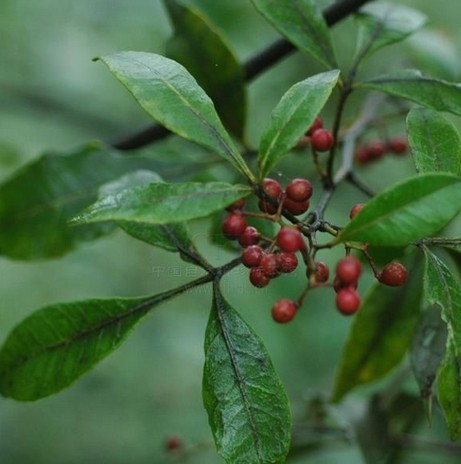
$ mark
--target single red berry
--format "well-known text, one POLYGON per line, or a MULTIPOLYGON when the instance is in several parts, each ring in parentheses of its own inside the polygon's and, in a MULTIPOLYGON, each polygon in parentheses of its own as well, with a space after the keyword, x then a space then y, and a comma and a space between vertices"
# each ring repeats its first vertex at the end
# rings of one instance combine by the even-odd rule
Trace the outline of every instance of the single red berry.
POLYGON ((362 271, 362 267, 360 261, 356 257, 352 256, 347 256, 339 261, 336 267, 336 276, 338 280, 345 284, 351 285, 358 281, 362 271))
POLYGON ((363 208, 366 205, 363 203, 358 203, 351 208, 349 215, 350 219, 351 219, 357 215, 363 208))
POLYGON ((319 261, 315 263, 316 266, 315 279, 317 283, 323 283, 327 281, 329 277, 329 268, 327 264, 321 261, 319 261))
POLYGON ((263 249, 257 245, 251 245, 243 250, 242 255, 242 263, 247 267, 251 268, 259 266, 264 253, 263 249))
POLYGON ((334 291, 337 293, 341 290, 345 288, 350 288, 357 289, 358 285, 358 281, 357 281, 352 284, 346 284, 344 283, 336 277, 334 278, 333 285, 334 291))
POLYGON ((173 435, 173 436, 168 437, 165 441, 165 447, 166 451, 171 452, 175 452, 177 451, 183 446, 182 439, 178 436, 173 435))
POLYGON ((407 279, 407 270, 405 266, 398 262, 391 262, 386 265, 383 269, 379 276, 379 281, 384 284, 390 286, 399 286, 404 285, 407 279))
POLYGON ((228 215, 223 222, 222 226, 222 230, 225 236, 231 240, 238 239, 243 233, 247 226, 247 223, 245 217, 239 213, 235 212, 228 215))
POLYGON ((387 146, 388 150, 394 154, 400 155, 406 153, 408 149, 408 145, 407 140, 403 137, 396 137, 391 139, 387 142, 387 146))
POLYGON ((275 321, 279 323, 286 323, 291 321, 295 317, 298 307, 298 306, 294 301, 287 299, 279 299, 274 305, 272 309, 272 316, 275 321))
POLYGON ((355 152, 355 159, 359 164, 364 165, 373 160, 371 160, 369 151, 367 145, 362 145, 357 148, 355 152))
POLYGON ((259 267, 260 267, 265 275, 270 278, 278 277, 280 271, 279 271, 277 258, 275 254, 271 253, 263 255, 261 259, 259 267))
POLYGON ((307 131, 306 134, 310 136, 311 135, 317 130, 323 128, 323 122, 322 118, 318 117, 317 117, 307 131))
POLYGON ((284 198, 283 203, 283 209, 296 216, 305 213, 308 209, 310 205, 310 204, 309 200, 301 201, 294 201, 289 198, 284 198))
POLYGON ((331 131, 324 129, 318 129, 312 133, 311 138, 311 142, 314 149, 321 152, 329 151, 333 146, 335 141, 331 131))
POLYGON ((286 252, 281 252, 276 255, 278 268, 280 272, 285 273, 289 273, 293 272, 296 268, 298 264, 298 260, 295 254, 286 252))
POLYGON ((232 204, 227 207, 226 210, 230 212, 241 211, 243 208, 245 203, 245 199, 241 198, 243 199, 238 200, 232 204))
POLYGON ((254 227, 251 226, 247 226, 239 238, 239 242, 243 247, 247 247, 251 245, 255 245, 259 242, 261 235, 259 231, 254 227))
POLYGON ((301 178, 295 178, 289 182, 286 188, 286 195, 288 199, 298 202, 302 202, 306 200, 309 200, 312 195, 313 188, 311 183, 309 180, 301 178))
POLYGON ((380 141, 375 141, 370 143, 369 143, 367 147, 368 151, 368 155, 370 159, 370 161, 379 159, 380 158, 385 155, 386 151, 387 151, 387 147, 385 143, 380 141))
POLYGON ((258 288, 262 288, 268 285, 270 281, 270 279, 263 271, 260 267, 255 267, 250 269, 249 278, 250 282, 256 287, 258 288))
POLYGON ((260 199, 258 203, 259 209, 263 212, 269 214, 275 214, 277 211, 277 207, 268 202, 264 201, 260 199))
POLYGON ((301 234, 298 229, 291 227, 284 226, 279 230, 277 237, 277 244, 280 250, 284 252, 289 252, 293 253, 305 247, 305 244, 301 234))
POLYGON ((283 192, 283 190, 280 184, 276 180, 269 178, 264 178, 262 184, 262 188, 265 193, 270 197, 276 200, 278 200, 281 196, 283 192))
POLYGON ((341 289, 337 294, 336 299, 336 304, 337 308, 342 314, 347 315, 351 315, 355 313, 359 309, 361 301, 360 296, 357 291, 350 287, 341 289))

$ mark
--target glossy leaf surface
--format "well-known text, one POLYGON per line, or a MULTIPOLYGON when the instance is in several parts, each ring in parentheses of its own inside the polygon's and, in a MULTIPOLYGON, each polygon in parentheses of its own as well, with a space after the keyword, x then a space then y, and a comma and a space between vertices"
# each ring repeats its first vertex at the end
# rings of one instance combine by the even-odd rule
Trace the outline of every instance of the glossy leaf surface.
POLYGON ((214 301, 205 336, 205 362, 203 380, 203 398, 218 451, 229 464, 270 464, 283 463, 289 448, 291 432, 291 416, 285 391, 274 369, 269 356, 262 342, 252 330, 222 296, 217 283, 214 288, 214 301))
POLYGON ((340 241, 357 241, 382 246, 396 246, 405 245, 434 233, 443 228, 461 209, 461 179, 453 175, 440 173, 428 173, 409 178, 388 188, 366 203, 365 207, 346 226, 339 235, 340 241))
POLYGON ((317 60, 329 68, 338 68, 337 63, 330 35, 328 28, 320 11, 313 0, 252 0, 252 2, 258 10, 276 29, 301 50, 311 55, 317 60))
POLYGON ((448 172, 459 176, 461 173, 461 138, 454 124, 439 113, 433 110, 422 108, 413 108, 407 118, 408 138, 414 163, 418 172, 448 172))
POLYGON ((415 102, 423 106, 436 110, 449 112, 457 115, 461 115, 461 84, 452 83, 444 80, 423 76, 420 71, 412 69, 407 69, 390 74, 378 77, 358 84, 359 87, 377 90, 388 94, 415 102))
POLYGON ((131 93, 145 111, 165 127, 183 137, 213 150, 234 165, 243 175, 252 181, 253 175, 234 145, 230 137, 224 128, 217 114, 212 101, 189 72, 180 64, 168 58, 153 53, 139 52, 121 52, 100 58, 109 68, 114 75, 131 93))
POLYGON ((264 178, 284 155, 294 146, 314 121, 327 101, 339 77, 339 71, 335 70, 324 73, 318 74, 296 84, 287 91, 273 111, 268 124, 262 136, 259 155, 259 178, 264 178))
POLYGON ((0 393, 4 396, 24 401, 33 401, 50 395, 64 389, 119 347, 139 321, 156 305, 177 294, 177 290, 171 290, 152 297, 125 299, 96 299, 71 303, 56 304, 42 308, 25 319, 11 332, 0 351, 0 393))
POLYGON ((72 220, 72 224, 80 224, 104 221, 129 221, 150 224, 165 224, 185 221, 207 216, 212 213, 223 209, 237 200, 246 196, 251 192, 251 188, 241 185, 233 185, 221 182, 211 182, 207 183, 189 183, 179 184, 153 183, 146 186, 136 187, 105 197, 92 205, 72 220))

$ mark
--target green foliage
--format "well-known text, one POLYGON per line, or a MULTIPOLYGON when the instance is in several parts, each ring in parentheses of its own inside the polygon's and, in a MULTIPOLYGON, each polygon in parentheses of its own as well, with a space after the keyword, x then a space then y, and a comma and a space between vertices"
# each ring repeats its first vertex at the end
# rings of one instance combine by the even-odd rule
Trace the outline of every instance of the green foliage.
POLYGON ((212 100, 226 128, 236 136, 242 139, 244 134, 246 111, 246 89, 244 83, 244 72, 236 57, 219 32, 198 11, 180 4, 173 0, 164 0, 164 2, 174 27, 174 34, 167 44, 167 53, 169 57, 182 64, 197 80, 200 86, 205 90, 212 100), (226 89, 225 93, 221 89, 226 89))
POLYGON ((264 178, 284 155, 294 146, 314 121, 328 99, 339 78, 339 72, 335 70, 313 76, 292 86, 284 95, 273 111, 269 122, 261 138, 259 157, 259 178, 264 178))
POLYGON ((174 222, 180 222, 207 216, 222 209, 250 193, 251 189, 243 185, 233 185, 221 182, 211 182, 207 183, 190 183, 178 184, 156 183, 124 190, 119 193, 106 196, 89 207, 70 222, 74 224, 81 224, 105 221, 130 221, 148 224, 168 224, 174 222))
POLYGON ((235 166, 245 176, 251 180, 253 176, 225 130, 215 110, 213 103, 196 81, 185 68, 178 63, 162 56, 151 53, 137 52, 123 52, 100 58, 109 68, 114 75, 126 86, 146 112, 168 129, 187 139, 209 148, 223 157, 235 166), (156 98, 158 94, 162 94, 162 98, 156 98))
POLYGON ((397 289, 393 289, 376 283, 370 288, 365 298, 361 309, 354 320, 343 353, 336 379, 333 396, 333 401, 339 401, 347 393, 356 386, 378 380, 399 364, 407 352, 418 317, 422 290, 421 275, 418 271, 419 261, 413 258, 413 265, 409 268, 411 279, 403 286, 397 289))
POLYGON ((461 139, 455 126, 442 115, 433 110, 421 108, 414 108, 409 114, 407 118, 408 136, 413 158, 417 172, 448 172, 459 176, 461 173, 461 139))
POLYGON ((361 212, 343 229, 339 237, 343 242, 350 241, 358 241, 381 246, 395 246, 406 245, 441 230, 461 209, 461 181, 458 177, 447 174, 437 174, 424 174, 409 178, 387 189, 368 202, 361 212))
POLYGON ((205 353, 206 357, 203 378, 203 398, 218 451, 230 463, 261 463, 274 464, 284 462, 289 449, 291 424, 291 415, 286 394, 263 343, 222 296, 218 283, 215 283, 213 305, 205 336, 205 353))
MULTIPOLYGON (((174 0, 162 1, 174 29, 166 45, 168 58, 159 54, 135 51, 114 53, 100 59, 133 96, 142 109, 161 125, 115 144, 121 152, 94 143, 67 155, 46 155, 21 169, 0 186, 0 253, 14 259, 36 260, 62 256, 81 243, 96 239, 117 227, 145 244, 179 254, 201 277, 150 297, 97 299, 49 305, 29 315, 10 333, 0 351, 0 394, 22 401, 34 401, 64 389, 119 347, 139 322, 159 304, 203 284, 212 283, 212 306, 205 335, 205 358, 202 387, 203 400, 218 453, 230 464, 283 464, 293 450, 303 452, 325 443, 318 439, 313 447, 292 440, 292 418, 288 397, 264 343, 221 292, 221 277, 239 266, 245 241, 238 232, 232 244, 221 231, 226 208, 245 198, 233 216, 247 233, 246 224, 257 225, 261 249, 248 250, 267 254, 255 272, 263 272, 263 285, 275 278, 285 257, 297 262, 303 277, 272 288, 286 290, 290 314, 272 315, 276 322, 288 322, 306 308, 311 293, 320 289, 337 293, 336 306, 340 313, 355 313, 338 368, 331 400, 338 402, 360 385, 371 384, 372 397, 363 390, 354 392, 363 414, 353 419, 357 442, 367 462, 396 462, 398 447, 393 435, 398 424, 404 434, 417 422, 416 395, 409 396, 395 380, 385 390, 377 384, 399 366, 407 354, 429 419, 435 387, 452 440, 461 440, 461 285, 459 277, 433 249, 444 245, 460 267, 460 239, 444 235, 461 210, 461 140, 455 124, 439 112, 461 116, 461 84, 430 77, 412 69, 391 69, 387 75, 355 81, 365 59, 379 50, 406 39, 425 25, 426 15, 407 7, 379 2, 362 7, 356 17, 358 29, 356 48, 346 71, 337 61, 329 26, 355 12, 368 1, 333 2, 323 15, 313 0, 251 0, 254 7, 284 38, 242 64, 220 31, 203 13, 174 0), (247 142, 247 80, 272 66, 296 46, 328 69, 320 74, 298 65, 304 76, 291 77, 283 96, 270 113, 257 148, 247 142), (398 164, 407 150, 406 142, 393 135, 394 119, 403 122, 405 111, 408 139, 417 175, 386 172, 376 185, 390 184, 375 194, 374 176, 362 176, 367 163, 395 153, 398 164), (347 272, 319 278, 324 250, 334 248, 361 258, 364 277, 357 294, 347 272), (170 151, 153 146, 140 157, 124 148, 140 148, 166 135, 186 139, 178 150, 188 150, 192 142, 202 147, 171 160, 170 151), (345 182, 368 200, 356 217, 339 224, 349 197, 332 212, 345 182), (237 252, 228 262, 214 267, 206 245, 225 240, 226 253, 237 252), (322 111, 323 135, 335 141, 329 150, 318 149, 309 128, 322 111), (290 186, 281 192, 264 191, 262 180, 276 168, 280 183, 290 186), (211 225, 212 236, 200 237, 200 254, 188 221, 201 230, 211 225), (362 142, 375 150, 365 162, 359 156, 362 142), (290 179, 310 176, 303 186, 308 192, 299 191, 290 179), (363 283, 374 278, 358 310, 363 283), (412 406, 405 418, 399 417, 401 401, 412 406), (400 274, 384 279, 383 266, 400 274), (419 248, 424 251, 426 265, 423 277, 419 248), (362 108, 349 107, 351 93, 362 108), (288 229, 285 241, 277 235, 282 226, 288 229), (296 260, 286 252, 290 247, 298 253, 296 260), (371 91, 381 97, 360 98, 371 91), (163 166, 176 167, 164 176, 163 166), (413 109, 402 99, 422 106, 413 109), (401 262, 387 267, 391 259, 397 259, 401 262), (299 283, 299 295, 290 294, 299 283), (368 141, 379 135, 376 145, 368 141)), ((339 431, 349 440, 350 432, 330 427, 329 410, 320 408, 295 418, 321 436, 339 431)), ((255 308, 259 297, 255 289, 247 300, 255 308)), ((331 326, 331 337, 337 334, 336 323, 331 326)), ((301 426, 295 422, 293 438, 301 426)))
POLYGON ((329 31, 323 17, 315 4, 312 0, 252 0, 252 2, 258 10, 276 29, 301 50, 309 54, 328 68, 336 68, 338 67, 329 31))

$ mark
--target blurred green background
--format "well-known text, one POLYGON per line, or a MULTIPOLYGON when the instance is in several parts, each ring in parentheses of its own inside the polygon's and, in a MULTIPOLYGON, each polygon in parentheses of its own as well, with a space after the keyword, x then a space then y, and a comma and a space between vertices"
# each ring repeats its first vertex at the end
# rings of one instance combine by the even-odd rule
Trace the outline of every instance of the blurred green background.
MULTIPOLYGON (((20 403, 0 398, 0 462, 4 464, 151 463, 174 462, 209 464, 222 462, 215 452, 201 398, 204 332, 210 305, 209 288, 202 288, 158 308, 119 350, 68 390, 36 403, 20 403), (170 435, 180 435, 186 444, 186 453, 167 457, 163 442, 170 435)), ((121 50, 163 51, 171 29, 160 1, 73 0, 2 0, 0 7, 0 181, 9 177, 16 169, 46 150, 67 152, 93 139, 114 140, 150 124, 147 116, 101 64, 93 63, 90 58, 121 50)), ((0 258, 0 341, 24 317, 45 304, 99 296, 129 296, 149 294, 188 281, 197 272, 171 254, 151 248, 120 233, 84 246, 62 259, 36 263, 15 262, 0 258)), ((275 299, 300 292, 304 278, 301 272, 278 279, 268 289, 258 290, 248 285, 245 271, 239 268, 225 279, 225 294, 263 338, 288 391, 301 442, 311 399, 327 397, 332 385, 336 367, 351 320, 336 315, 331 292, 321 290, 310 295, 296 322, 282 327, 273 323, 268 313, 275 299)), ((409 0, 401 3, 421 9, 430 19, 426 32, 404 46, 398 45, 381 52, 364 67, 363 73, 380 73, 408 63, 450 80, 459 79, 460 19, 461 5, 455 0, 441 2, 409 0)), ((246 0, 223 1, 197 0, 183 3, 194 4, 222 31, 241 59, 246 59, 278 37, 246 0)), ((321 69, 308 58, 296 53, 273 68, 249 86, 248 139, 255 146, 271 109, 291 84, 321 69)), ((292 457, 289 463, 362 463, 362 457, 356 445, 331 437, 325 447, 292 457)), ((362 178, 377 190, 413 172, 410 159, 388 159, 361 172, 362 178)), ((364 198, 347 185, 340 189, 328 214, 333 222, 345 223, 350 206, 364 198)), ((346 68, 354 47, 355 29, 350 19, 333 30, 339 58, 346 68)), ((198 244, 211 260, 221 263, 235 255, 208 244, 208 223, 202 222, 193 225, 198 244)), ((282 182, 302 172, 308 177, 313 167, 300 156, 291 156, 279 167, 282 182)), ((342 427, 363 405, 360 392, 351 396, 342 410, 335 410, 335 426, 342 427)), ((431 431, 424 423, 420 432, 434 439, 446 439, 446 431, 437 411, 431 431)), ((414 451, 406 454, 406 463, 440 463, 440 455, 414 451)), ((354 97, 346 118, 356 116, 362 96, 354 97)), ((168 144, 170 152, 188 148, 173 141, 168 144)), ((335 263, 336 250, 322 256, 328 263, 335 263)), ((443 462, 459 462, 459 458, 443 455, 443 462)), ((403 133, 403 121, 397 121, 393 130, 403 133)), ((363 290, 372 279, 368 274, 360 284, 363 290)), ((408 391, 416 393, 416 386, 409 382, 408 391)), ((327 110, 324 119, 332 121, 327 110)))

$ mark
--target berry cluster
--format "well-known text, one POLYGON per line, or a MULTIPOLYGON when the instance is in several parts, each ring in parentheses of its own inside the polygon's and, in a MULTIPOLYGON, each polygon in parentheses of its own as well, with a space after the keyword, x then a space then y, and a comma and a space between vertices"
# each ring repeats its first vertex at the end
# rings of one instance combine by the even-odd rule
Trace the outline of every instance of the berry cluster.
MULTIPOLYGON (((341 314, 352 315, 360 309, 361 299, 357 289, 362 270, 361 260, 350 254, 350 247, 346 249, 347 255, 337 263, 333 281, 329 283, 330 271, 326 262, 314 260, 319 249, 313 237, 317 230, 327 231, 335 235, 339 229, 324 229, 325 221, 319 221, 315 211, 308 214, 302 222, 295 217, 307 212, 309 208, 313 190, 311 182, 303 178, 294 178, 284 189, 276 179, 266 178, 255 188, 260 212, 244 212, 245 202, 242 198, 226 208, 228 214, 222 224, 222 230, 227 239, 237 241, 242 247, 241 261, 249 270, 249 279, 252 285, 257 288, 267 287, 271 280, 283 274, 293 273, 299 265, 298 251, 306 268, 307 286, 297 300, 283 298, 275 302, 272 308, 272 318, 279 323, 287 323, 295 317, 308 291, 317 287, 332 287, 336 293, 335 306, 341 314), (278 231, 274 237, 264 237, 257 228, 246 223, 248 215, 271 221, 279 225, 278 231), (284 218, 288 218, 292 224, 287 225, 284 218)), ((358 248, 369 262, 377 280, 383 284, 390 286, 401 286, 407 281, 407 271, 402 264, 395 262, 388 263, 382 271, 378 271, 365 246, 358 248)), ((330 149, 334 142, 331 132, 325 130, 321 119, 317 118, 306 134, 310 138, 314 151, 324 151, 330 149)), ((406 149, 406 142, 396 139, 386 144, 370 144, 362 147, 369 157, 376 159, 388 150, 402 154, 406 149)), ((353 206, 349 214, 351 221, 366 205, 360 203, 353 206)))
POLYGON ((358 147, 355 153, 355 159, 358 164, 365 165, 378 160, 388 153, 396 155, 402 155, 406 153, 408 149, 407 140, 403 137, 397 137, 384 141, 374 141, 363 144, 358 147))

